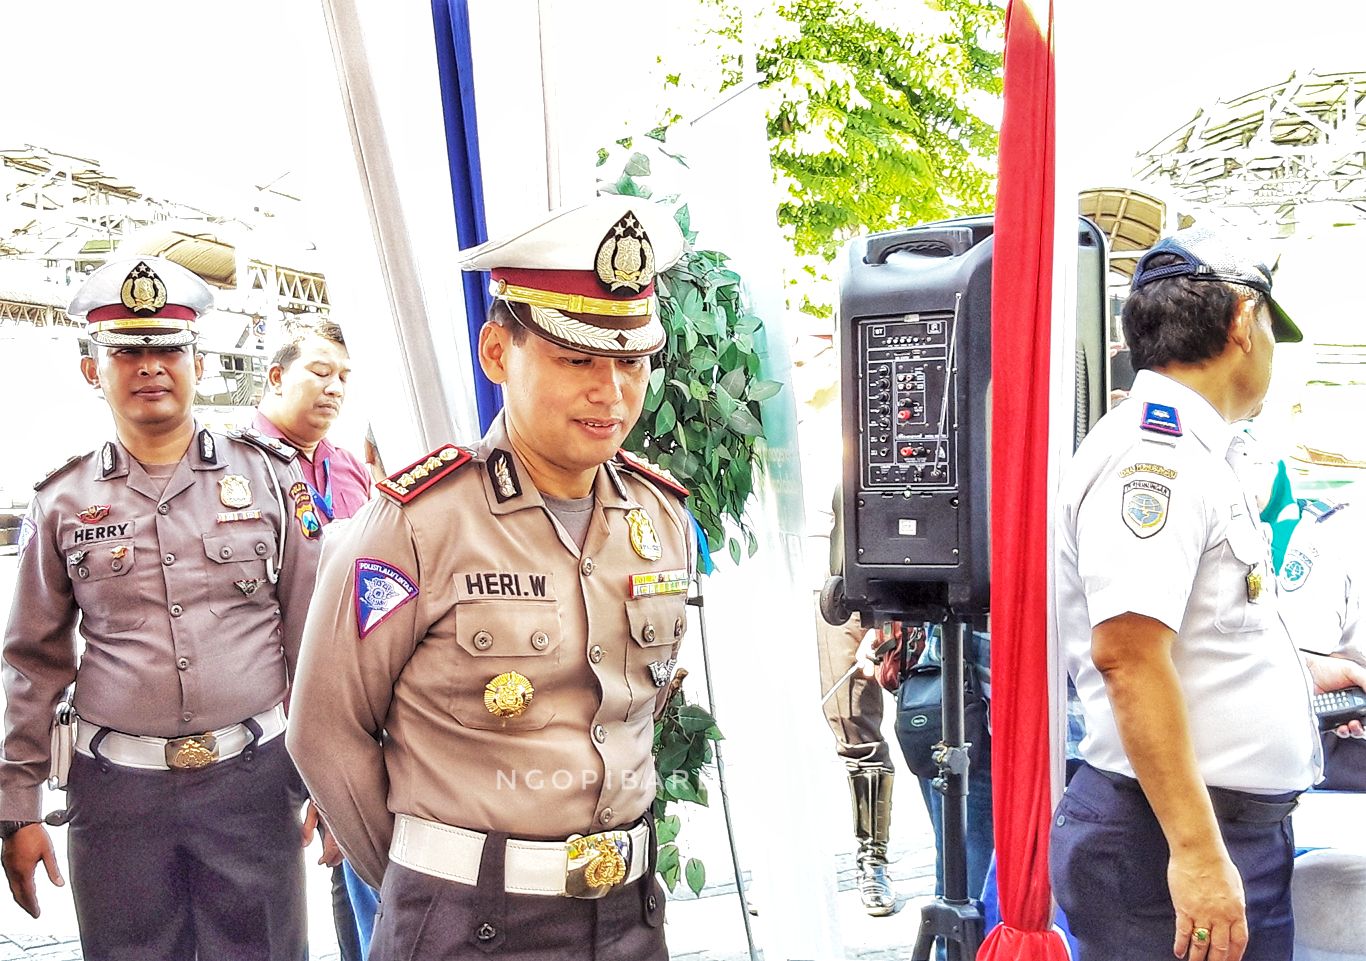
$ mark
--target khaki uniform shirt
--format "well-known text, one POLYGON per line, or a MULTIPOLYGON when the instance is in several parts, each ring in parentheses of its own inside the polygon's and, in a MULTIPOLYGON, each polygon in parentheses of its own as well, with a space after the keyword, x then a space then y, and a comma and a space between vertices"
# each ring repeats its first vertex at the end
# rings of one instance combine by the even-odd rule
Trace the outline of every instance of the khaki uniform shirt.
POLYGON ((470 462, 459 465, 405 503, 377 496, 327 545, 305 635, 287 742, 298 767, 351 863, 365 880, 378 887, 387 864, 394 814, 403 813, 477 831, 499 831, 521 839, 552 839, 629 826, 648 809, 656 793, 652 749, 653 716, 686 626, 686 580, 692 562, 691 528, 680 497, 615 462, 597 469, 593 515, 582 551, 562 532, 509 445, 500 417, 470 462), (535 688, 531 703, 518 716, 500 718, 491 713, 488 686, 505 690, 513 671, 535 688), (655 541, 636 550, 628 516, 640 527, 642 513, 655 541), (659 581, 677 592, 659 593, 645 581, 659 581))
POLYGON ((224 727, 276 706, 285 698, 315 577, 320 541, 308 538, 288 491, 301 480, 296 467, 251 444, 197 428, 194 440, 163 489, 116 441, 75 460, 39 486, 24 525, 14 601, 4 639, 5 737, 0 772, 0 819, 37 820, 40 816, 40 785, 49 774, 50 730, 54 709, 65 688, 76 680, 74 707, 82 719, 129 734, 174 738, 224 727), (75 629, 85 641, 79 660, 75 629))

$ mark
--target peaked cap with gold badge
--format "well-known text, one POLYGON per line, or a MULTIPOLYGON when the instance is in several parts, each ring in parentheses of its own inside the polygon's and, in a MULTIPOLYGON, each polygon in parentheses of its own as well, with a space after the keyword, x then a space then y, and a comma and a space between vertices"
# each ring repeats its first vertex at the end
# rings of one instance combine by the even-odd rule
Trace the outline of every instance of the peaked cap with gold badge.
POLYGON ((167 347, 193 344, 197 338, 197 321, 213 307, 213 291, 200 277, 184 267, 167 259, 149 256, 138 256, 110 260, 90 274, 78 290, 68 309, 68 314, 75 320, 85 320, 90 339, 97 344, 114 347, 167 347))
POLYGON ((656 274, 671 267, 682 255, 685 240, 669 209, 639 197, 604 196, 580 206, 558 210, 543 221, 506 239, 492 241, 460 252, 462 270, 490 270, 492 295, 509 303, 518 319, 535 333, 555 343, 596 356, 643 357, 661 350, 666 338, 658 313, 654 287, 656 274))

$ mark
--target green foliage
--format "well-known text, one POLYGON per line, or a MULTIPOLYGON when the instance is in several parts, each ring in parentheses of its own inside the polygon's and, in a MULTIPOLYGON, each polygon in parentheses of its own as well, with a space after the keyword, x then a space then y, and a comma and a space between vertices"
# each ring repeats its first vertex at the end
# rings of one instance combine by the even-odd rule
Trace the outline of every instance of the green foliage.
POLYGON ((951 28, 938 35, 915 35, 872 21, 853 4, 836 0, 790 0, 777 10, 796 30, 762 47, 756 63, 764 84, 778 94, 768 125, 772 163, 785 182, 788 196, 779 207, 779 221, 790 230, 796 253, 832 259, 840 243, 857 233, 907 226, 930 219, 986 211, 994 201, 993 173, 983 161, 995 156, 998 132, 969 107, 974 98, 1001 93, 1002 56, 983 45, 1000 32, 1004 11, 989 0, 936 0, 951 28))
POLYGON ((670 891, 674 890, 681 876, 696 895, 705 885, 705 865, 697 858, 684 859, 676 840, 682 827, 680 817, 667 813, 670 803, 682 801, 708 805, 709 795, 703 777, 705 770, 714 763, 713 743, 724 739, 712 715, 699 705, 686 703, 680 690, 671 699, 655 725, 653 746, 657 779, 656 797, 652 808, 660 847, 657 870, 663 882, 670 891))
MULTIPOLYGON (((692 492, 687 505, 705 531, 712 551, 726 547, 737 564, 743 552, 752 557, 759 545, 743 514, 762 466, 764 434, 761 403, 781 391, 781 383, 761 379, 756 341, 764 322, 747 308, 739 275, 730 269, 725 253, 691 248, 695 236, 686 203, 674 215, 689 245, 681 261, 656 279, 660 316, 667 335, 666 347, 655 359, 642 415, 625 446, 667 470, 692 492), (727 520, 739 529, 739 538, 726 534, 727 520)), ((629 154, 618 177, 600 183, 600 191, 650 198, 653 190, 639 179, 651 175, 651 159, 643 152, 629 154)), ((684 160, 660 144, 656 148, 661 158, 686 167, 684 160)), ((650 135, 656 142, 666 139, 657 130, 650 135)))

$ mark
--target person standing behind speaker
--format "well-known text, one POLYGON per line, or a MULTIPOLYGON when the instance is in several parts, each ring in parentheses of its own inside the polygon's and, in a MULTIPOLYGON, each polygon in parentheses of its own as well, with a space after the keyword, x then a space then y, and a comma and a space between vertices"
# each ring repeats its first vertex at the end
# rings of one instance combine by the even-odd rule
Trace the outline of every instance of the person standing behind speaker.
MULTIPOLYGON (((274 354, 267 371, 267 381, 250 429, 289 444, 300 453, 295 462, 301 468, 317 517, 324 527, 351 517, 369 499, 371 484, 369 469, 354 455, 326 439, 342 408, 351 370, 350 357, 341 328, 329 319, 301 317, 298 328, 274 354)), ((323 852, 318 862, 332 868, 332 905, 341 961, 361 961, 377 907, 376 896, 343 863, 342 854, 330 832, 320 822, 315 807, 309 802, 303 828, 303 844, 310 844, 315 829, 321 827, 323 852)))

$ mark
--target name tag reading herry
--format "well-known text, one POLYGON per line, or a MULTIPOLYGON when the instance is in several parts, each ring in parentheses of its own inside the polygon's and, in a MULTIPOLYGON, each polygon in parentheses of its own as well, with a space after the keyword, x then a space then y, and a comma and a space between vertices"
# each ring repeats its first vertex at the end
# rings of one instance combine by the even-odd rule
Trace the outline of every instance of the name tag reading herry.
POLYGON ((79 527, 74 530, 74 543, 79 544, 91 541, 103 540, 112 538, 132 536, 136 529, 135 522, 129 521, 124 523, 100 525, 85 527, 79 527))
POLYGON ((498 597, 542 599, 554 600, 553 578, 550 574, 518 572, 487 571, 481 572, 458 573, 454 575, 458 601, 498 597))

